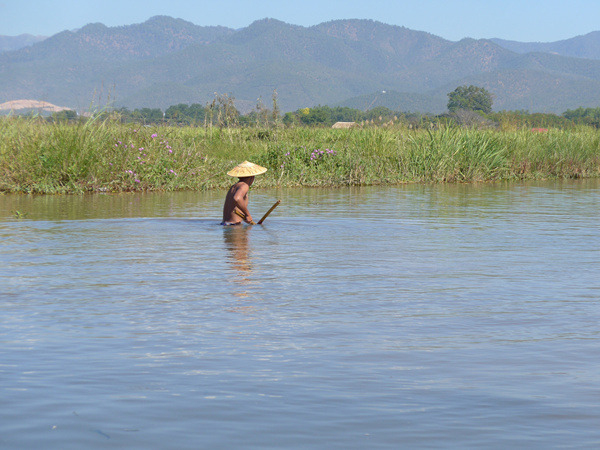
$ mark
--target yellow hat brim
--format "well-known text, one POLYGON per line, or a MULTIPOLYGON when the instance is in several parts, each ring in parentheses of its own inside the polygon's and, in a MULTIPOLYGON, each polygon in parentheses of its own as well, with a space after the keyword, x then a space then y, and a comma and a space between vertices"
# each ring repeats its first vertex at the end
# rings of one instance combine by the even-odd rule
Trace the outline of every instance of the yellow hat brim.
POLYGON ((254 176, 259 175, 265 173, 268 169, 256 164, 252 163, 248 161, 244 161, 244 162, 238 165, 228 172, 227 171, 227 175, 240 178, 254 176))

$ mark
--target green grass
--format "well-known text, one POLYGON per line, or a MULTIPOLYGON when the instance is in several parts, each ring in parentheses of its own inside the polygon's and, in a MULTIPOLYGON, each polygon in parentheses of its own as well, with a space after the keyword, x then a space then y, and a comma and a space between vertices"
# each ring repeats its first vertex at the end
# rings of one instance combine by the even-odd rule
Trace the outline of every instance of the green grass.
POLYGON ((258 186, 326 186, 392 184, 412 182, 467 182, 501 180, 600 177, 600 133, 592 127, 536 133, 526 129, 505 131, 452 128, 417 130, 400 127, 339 130, 316 128, 264 129, 173 127, 161 126, 149 127, 106 121, 90 121, 74 124, 44 122, 40 120, 9 117, 0 119, 0 191, 31 193, 65 193, 97 191, 109 192, 155 190, 198 190, 227 187, 233 180, 225 174, 233 166, 246 159, 265 166, 270 170, 261 177, 258 186))

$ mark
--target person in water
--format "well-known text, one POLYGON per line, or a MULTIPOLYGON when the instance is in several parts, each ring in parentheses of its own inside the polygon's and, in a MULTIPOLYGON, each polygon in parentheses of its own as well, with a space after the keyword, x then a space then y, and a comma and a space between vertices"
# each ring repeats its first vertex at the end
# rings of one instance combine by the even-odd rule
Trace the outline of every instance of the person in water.
POLYGON ((226 174, 233 177, 238 177, 239 181, 232 186, 227 193, 223 209, 223 216, 221 224, 228 226, 241 224, 243 220, 248 223, 253 223, 252 217, 248 209, 248 193, 256 175, 265 173, 267 169, 251 162, 245 161, 235 167, 226 174), (240 213, 244 218, 240 217, 240 213))

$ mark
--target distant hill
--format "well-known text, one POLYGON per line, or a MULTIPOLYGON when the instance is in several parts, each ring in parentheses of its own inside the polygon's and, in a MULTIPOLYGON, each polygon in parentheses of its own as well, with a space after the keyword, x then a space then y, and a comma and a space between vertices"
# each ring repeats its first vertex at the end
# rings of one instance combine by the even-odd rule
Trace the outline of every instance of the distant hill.
POLYGON ((490 40, 502 47, 517 53, 544 52, 565 56, 600 60, 600 31, 597 31, 565 40, 546 43, 538 42, 522 42, 498 39, 496 38, 490 40))
POLYGON ((85 110, 93 100, 98 104, 111 99, 116 106, 165 108, 178 103, 206 103, 214 99, 214 93, 226 93, 235 97, 237 107, 245 113, 255 106, 259 98, 269 107, 273 90, 277 89, 280 109, 286 111, 317 105, 352 105, 361 109, 377 106, 415 112, 443 112, 447 103, 447 93, 464 84, 478 84, 495 94, 494 109, 526 109, 530 111, 559 112, 580 107, 598 107, 600 102, 600 61, 538 52, 522 53, 505 48, 492 40, 465 39, 455 42, 422 32, 369 20, 337 20, 310 27, 295 26, 273 19, 259 20, 239 30, 222 27, 201 27, 180 19, 158 16, 140 24, 118 27, 90 24, 74 32, 65 31, 25 48, 0 54, 0 103, 25 97, 85 110))
POLYGON ((445 111, 448 100, 445 96, 414 93, 402 93, 394 91, 381 91, 373 93, 359 96, 348 99, 335 105, 357 109, 364 111, 380 106, 385 107, 393 111, 412 112, 420 112, 441 113, 445 111))
POLYGON ((0 53, 8 51, 12 51, 20 49, 29 46, 46 39, 46 36, 35 36, 28 34, 23 34, 16 36, 0 36, 0 53))
POLYGON ((162 16, 156 16, 141 24, 109 28, 99 23, 89 24, 75 32, 63 31, 35 45, 13 52, 0 55, 2 63, 11 64, 32 62, 48 64, 63 62, 75 64, 80 63, 96 63, 104 61, 132 61, 158 57, 164 54, 174 53, 194 44, 208 44, 223 36, 231 34, 235 31, 222 27, 199 27, 183 20, 162 16))

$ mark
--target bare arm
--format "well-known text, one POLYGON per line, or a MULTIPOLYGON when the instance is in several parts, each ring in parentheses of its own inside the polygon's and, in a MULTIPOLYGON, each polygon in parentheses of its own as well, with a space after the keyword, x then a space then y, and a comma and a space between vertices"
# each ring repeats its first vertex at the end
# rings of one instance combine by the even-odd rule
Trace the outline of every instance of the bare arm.
POLYGON ((245 183, 242 183, 235 192, 233 197, 235 205, 245 216, 245 221, 249 223, 253 221, 252 217, 248 209, 248 199, 247 195, 249 190, 249 186, 245 183))

